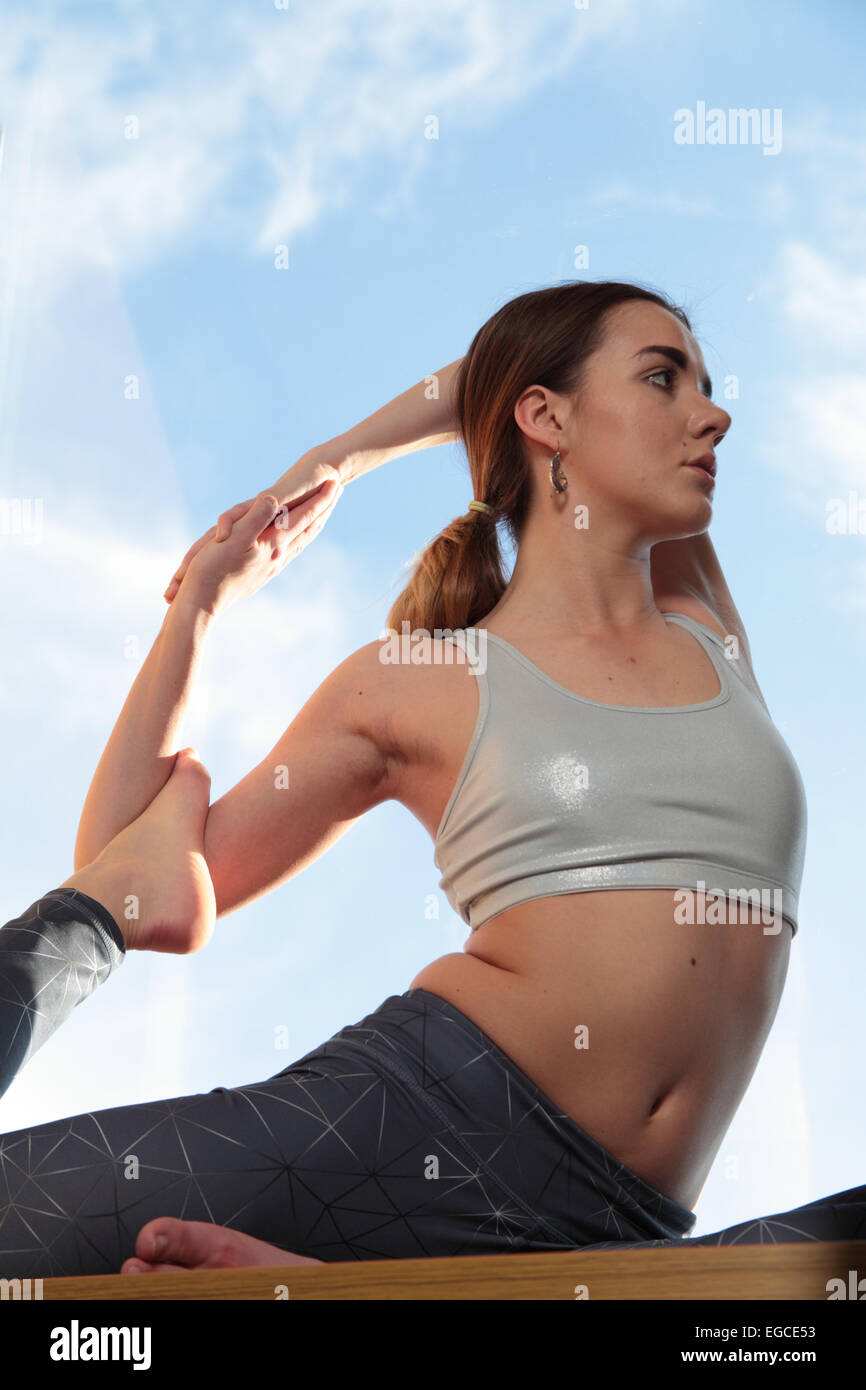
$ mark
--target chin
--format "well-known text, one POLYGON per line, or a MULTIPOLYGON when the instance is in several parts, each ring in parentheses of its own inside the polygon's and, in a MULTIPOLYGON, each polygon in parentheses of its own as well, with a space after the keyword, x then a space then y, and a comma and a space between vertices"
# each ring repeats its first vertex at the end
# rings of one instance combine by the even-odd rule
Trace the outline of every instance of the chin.
POLYGON ((687 525, 687 529, 683 531, 681 538, 684 539, 693 536, 700 535, 707 531, 712 519, 712 506, 708 504, 701 508, 699 514, 695 516, 693 521, 687 525))
POLYGON ((685 513, 681 510, 677 516, 669 516, 664 527, 664 534, 660 536, 658 540, 684 540, 694 536, 700 535, 707 531, 712 520, 712 508, 708 499, 704 499, 702 504, 699 498, 698 505, 690 507, 685 513))

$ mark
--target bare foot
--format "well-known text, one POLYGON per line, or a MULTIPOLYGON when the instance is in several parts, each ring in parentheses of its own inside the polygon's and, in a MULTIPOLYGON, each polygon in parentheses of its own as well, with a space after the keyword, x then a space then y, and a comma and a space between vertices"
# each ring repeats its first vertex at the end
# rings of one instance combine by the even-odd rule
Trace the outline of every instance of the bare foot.
POLYGON ((195 1270, 260 1267, 280 1267, 324 1263, 319 1260, 290 1253, 238 1231, 204 1222, 182 1220, 174 1218, 157 1218, 143 1226, 136 1241, 136 1256, 125 1261, 121 1268, 121 1274, 176 1272, 195 1270))
POLYGON ((113 916, 129 950, 146 950, 183 954, 199 950, 211 938, 216 918, 215 896, 204 852, 204 830, 209 808, 210 776, 192 748, 178 752, 172 773, 162 789, 140 816, 115 836, 97 857, 59 886, 78 889, 105 906, 113 916))

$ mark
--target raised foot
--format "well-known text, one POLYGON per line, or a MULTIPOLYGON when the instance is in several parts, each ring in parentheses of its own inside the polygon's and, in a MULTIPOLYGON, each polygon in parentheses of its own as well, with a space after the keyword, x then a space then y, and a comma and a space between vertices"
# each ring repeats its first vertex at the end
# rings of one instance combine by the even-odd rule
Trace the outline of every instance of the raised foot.
POLYGON ((204 836, 210 798, 210 776, 192 748, 179 751, 170 778, 146 809, 114 838, 92 862, 74 874, 61 887, 76 887, 104 905, 113 916, 129 949, 186 954, 201 949, 212 936, 216 918, 216 901, 204 851, 204 836))

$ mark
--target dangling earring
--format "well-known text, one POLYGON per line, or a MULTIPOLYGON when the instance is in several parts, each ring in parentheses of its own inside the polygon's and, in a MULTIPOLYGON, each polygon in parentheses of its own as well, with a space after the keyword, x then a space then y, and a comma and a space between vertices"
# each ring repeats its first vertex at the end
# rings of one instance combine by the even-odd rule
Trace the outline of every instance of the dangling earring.
POLYGON ((551 483, 557 493, 562 493, 567 489, 568 481, 561 469, 560 456, 560 451, 558 447, 552 458, 550 466, 550 475, 551 483))

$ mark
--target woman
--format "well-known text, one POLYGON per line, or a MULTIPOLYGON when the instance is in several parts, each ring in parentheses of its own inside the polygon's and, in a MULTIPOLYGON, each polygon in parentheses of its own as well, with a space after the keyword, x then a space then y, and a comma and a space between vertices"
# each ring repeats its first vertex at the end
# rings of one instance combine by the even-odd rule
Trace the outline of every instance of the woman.
MULTIPOLYGON (((742 625, 708 539, 716 455, 731 418, 711 400, 710 382, 686 316, 663 297, 630 284, 574 282, 519 296, 488 320, 436 395, 419 387, 291 470, 264 499, 240 504, 190 551, 178 574, 164 626, 128 698, 90 787, 76 843, 76 870, 90 862, 161 793, 206 630, 247 582, 220 559, 221 545, 246 547, 278 505, 293 501, 291 537, 273 542, 277 569, 325 522, 342 483, 398 453, 460 435, 468 453, 475 503, 427 547, 388 618, 391 629, 430 633, 407 660, 385 661, 380 640, 355 651, 324 681, 262 763, 208 810, 203 846, 219 917, 285 881, 321 853, 360 815, 387 798, 402 801, 432 834, 443 889, 472 930, 464 948, 428 964, 407 989, 267 1082, 64 1121, 6 1137, 41 1197, 20 1275, 115 1270, 132 1255, 136 1233, 206 1221, 304 1257, 324 1261, 679 1242, 694 1224, 693 1206, 762 1051, 785 980, 805 850, 806 812, 801 777, 759 694, 742 625), (503 521, 518 548, 510 581, 504 579, 495 526, 503 521), (119 1172, 132 1147, 138 1179, 124 1184, 119 1172)), ((866 1189, 860 1187, 790 1213, 703 1237, 703 1241, 852 1238, 866 1229, 866 1189)), ((137 1267, 154 1268, 151 1245, 139 1243, 137 1267)))

